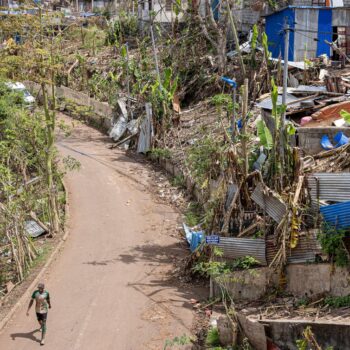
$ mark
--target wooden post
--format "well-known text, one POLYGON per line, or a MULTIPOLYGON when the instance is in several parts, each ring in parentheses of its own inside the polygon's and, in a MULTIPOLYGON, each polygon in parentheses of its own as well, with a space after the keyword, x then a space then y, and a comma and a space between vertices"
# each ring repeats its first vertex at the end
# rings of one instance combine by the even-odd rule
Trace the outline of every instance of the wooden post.
POLYGON ((247 122, 248 104, 248 93, 249 83, 248 79, 245 79, 244 82, 242 97, 242 132, 241 130, 242 138, 242 153, 244 160, 244 176, 247 177, 249 169, 248 157, 247 150, 247 137, 246 133, 247 131, 246 126, 247 122))
POLYGON ((238 55, 241 68, 243 76, 244 77, 246 76, 246 72, 244 62, 241 53, 238 35, 236 25, 233 17, 232 14, 229 2, 230 1, 226 0, 227 8, 231 25, 232 30, 236 46, 237 55, 238 55))

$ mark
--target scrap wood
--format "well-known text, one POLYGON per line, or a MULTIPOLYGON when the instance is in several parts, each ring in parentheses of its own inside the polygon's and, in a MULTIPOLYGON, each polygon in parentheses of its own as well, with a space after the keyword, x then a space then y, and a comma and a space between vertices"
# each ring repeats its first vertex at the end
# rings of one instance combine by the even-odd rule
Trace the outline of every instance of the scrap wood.
POLYGON ((228 234, 229 224, 232 213, 236 206, 236 202, 239 196, 242 184, 241 182, 238 186, 237 190, 231 202, 229 207, 226 212, 224 216, 224 223, 222 227, 221 232, 223 235, 227 235, 228 234))
POLYGON ((321 93, 317 92, 319 93, 317 93, 313 95, 308 96, 294 100, 287 103, 285 104, 288 106, 304 101, 311 99, 313 99, 319 96, 321 93))
POLYGON ((256 222, 238 234, 240 235, 236 236, 239 238, 244 236, 249 233, 257 227, 261 225, 262 221, 262 219, 261 217, 257 215, 257 222, 256 222))
POLYGON ((30 216, 33 220, 37 222, 39 226, 41 226, 46 232, 50 232, 49 228, 39 219, 38 219, 37 215, 33 212, 30 212, 30 216))
POLYGON ((323 41, 328 45, 331 46, 332 49, 340 55, 340 56, 344 58, 349 62, 350 62, 350 60, 348 56, 344 53, 344 51, 337 47, 334 42, 330 42, 326 40, 323 41))
POLYGON ((333 155, 341 153, 348 150, 350 148, 350 144, 347 144, 338 148, 327 151, 323 151, 313 156, 315 160, 316 159, 319 159, 329 157, 333 155))
POLYGON ((122 140, 111 146, 110 149, 113 149, 117 147, 127 141, 131 139, 136 136, 138 135, 136 134, 132 134, 128 136, 122 140))
POLYGON ((70 67, 67 71, 67 75, 70 75, 72 70, 79 64, 79 60, 77 58, 75 61, 70 67))

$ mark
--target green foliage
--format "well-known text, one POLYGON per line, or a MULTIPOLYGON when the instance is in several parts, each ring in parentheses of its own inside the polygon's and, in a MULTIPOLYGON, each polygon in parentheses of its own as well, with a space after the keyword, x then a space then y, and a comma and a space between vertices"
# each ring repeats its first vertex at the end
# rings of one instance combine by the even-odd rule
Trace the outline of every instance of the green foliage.
POLYGON ((193 272, 199 273, 201 275, 207 277, 221 277, 226 275, 232 272, 232 270, 230 264, 226 262, 218 261, 208 261, 206 262, 200 262, 198 263, 192 268, 193 272))
POLYGON ((171 152, 169 149, 165 148, 152 148, 150 152, 149 151, 150 158, 154 160, 161 159, 161 160, 170 159, 171 157, 171 152))
POLYGON ((296 131, 296 129, 294 125, 290 122, 287 122, 285 126, 286 128, 287 135, 291 136, 295 135, 296 131))
POLYGON ((271 134, 268 128, 263 120, 259 120, 257 123, 257 130, 258 136, 260 140, 261 145, 265 147, 268 150, 272 149, 273 145, 273 139, 271 134))
POLYGON ((184 176, 182 175, 176 175, 178 176, 174 176, 171 180, 171 182, 172 186, 176 187, 185 188, 186 186, 186 181, 184 176))
POLYGON ((182 345, 191 344, 191 338, 186 335, 183 335, 179 337, 175 337, 175 338, 171 340, 167 339, 165 342, 163 349, 164 350, 168 349, 170 347, 178 345, 182 345))
POLYGON ((256 50, 258 38, 259 32, 257 24, 254 24, 252 31, 251 48, 251 63, 253 68, 257 67, 256 66, 256 60, 255 58, 256 54, 256 50))
MULTIPOLYGON (((167 115, 172 105, 175 93, 177 89, 178 83, 178 76, 173 76, 173 71, 171 67, 166 67, 163 71, 160 82, 157 78, 155 81, 150 87, 150 93, 153 110, 159 122, 164 119, 167 115)), ((148 85, 146 85, 143 90, 143 93, 147 92, 148 85)))
POLYGON ((219 334, 218 329, 213 327, 208 330, 208 333, 206 339, 206 345, 209 346, 213 347, 218 346, 220 345, 219 334))
POLYGON ((110 24, 107 33, 107 41, 110 45, 118 43, 122 43, 125 37, 137 37, 138 31, 138 21, 137 16, 133 16, 132 14, 128 14, 122 11, 118 15, 118 19, 114 22, 110 24))
MULTIPOLYGON (((222 278, 231 273, 235 270, 240 269, 248 270, 259 264, 259 261, 253 257, 249 256, 244 256, 246 257, 238 258, 231 262, 227 261, 202 261, 198 263, 193 267, 193 271, 198 273, 206 277, 211 277, 215 278, 218 277, 222 278)), ((215 257, 222 257, 223 252, 218 249, 213 251, 215 257)))
POLYGON ((217 178, 217 177, 225 167, 226 163, 225 153, 226 147, 218 138, 210 135, 206 135, 189 148, 187 152, 186 162, 196 183, 203 189, 209 185, 209 180, 217 178))
POLYGON ((345 110, 341 110, 340 113, 341 117, 348 123, 350 123, 350 113, 345 110))
POLYGON ((350 307, 350 295, 346 295, 348 296, 343 296, 333 297, 333 296, 325 298, 324 304, 335 308, 346 307, 350 307))
MULTIPOLYGON (((233 112, 234 105, 233 104, 232 96, 228 94, 220 93, 222 94, 213 95, 215 96, 211 97, 210 103, 219 109, 224 108, 224 110, 225 110, 230 113, 233 112)), ((237 106, 234 107, 237 109, 237 106)))
POLYGON ((296 306, 299 307, 304 307, 308 305, 309 301, 307 298, 300 298, 302 299, 298 299, 296 303, 296 306))
MULTIPOLYGON (((17 273, 17 281, 23 279, 38 253, 33 246, 33 243, 24 232, 24 223, 28 218, 28 214, 31 210, 36 213, 41 221, 48 222, 51 212, 48 202, 50 194, 46 183, 47 173, 47 135, 46 131, 47 123, 44 115, 40 113, 30 113, 21 103, 20 99, 7 90, 1 82, 0 87, 0 192, 3 199, 11 198, 10 202, 4 199, 0 215, 0 244, 11 244, 13 259, 10 266, 15 265, 13 278, 13 282, 17 273), (39 182, 31 186, 23 186, 25 182, 36 177, 40 178, 39 182)), ((57 168, 56 150, 52 148, 53 165, 52 170, 53 182, 57 184, 61 175, 57 168)), ((55 186, 56 192, 60 186, 55 186)), ((60 193, 55 193, 57 197, 60 193)))
POLYGON ((246 257, 239 258, 234 260, 233 265, 234 268, 247 269, 249 269, 257 265, 259 265, 259 261, 253 257, 251 256, 244 256, 246 257))
POLYGON ((323 251, 328 254, 331 259, 337 266, 341 267, 345 267, 349 265, 349 260, 348 255, 343 243, 344 233, 340 232, 336 232, 333 228, 328 227, 323 231, 326 233, 321 233, 318 235, 318 239, 321 245, 323 251))
POLYGON ((254 24, 252 30, 253 33, 251 41, 251 46, 252 50, 256 50, 257 45, 258 35, 259 33, 257 24, 254 24))
POLYGON ((277 7, 277 1, 275 0, 268 0, 268 3, 269 5, 272 9, 276 9, 277 7))
POLYGON ((199 204, 192 202, 191 202, 188 207, 185 211, 184 215, 185 217, 185 222, 188 226, 192 227, 196 226, 200 223, 201 219, 201 208, 199 204))
POLYGON ((271 58, 271 53, 269 52, 268 45, 268 38, 265 32, 263 32, 262 35, 262 44, 264 51, 265 58, 268 64, 269 61, 270 56, 271 58))
POLYGON ((296 340, 297 349, 300 350, 308 350, 308 341, 304 339, 298 339, 300 340, 296 340))

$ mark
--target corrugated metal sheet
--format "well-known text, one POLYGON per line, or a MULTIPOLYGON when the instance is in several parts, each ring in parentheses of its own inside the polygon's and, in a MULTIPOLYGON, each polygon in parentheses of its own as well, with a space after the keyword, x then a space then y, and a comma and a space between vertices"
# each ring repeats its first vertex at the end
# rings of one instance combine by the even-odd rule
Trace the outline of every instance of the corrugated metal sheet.
POLYGON ((238 187, 237 185, 233 183, 228 186, 227 194, 226 196, 225 207, 226 211, 228 209, 234 197, 234 196, 238 189, 238 187))
POLYGON ((152 106, 150 103, 146 103, 146 115, 140 126, 140 130, 138 144, 137 152, 140 153, 146 153, 150 150, 153 134, 152 113, 152 106))
POLYGON ((350 12, 349 8, 337 8, 332 10, 332 26, 337 27, 345 27, 349 25, 350 21, 350 12))
POLYGON ((317 202, 318 200, 331 201, 341 202, 350 201, 350 173, 316 173, 308 176, 307 181, 312 201, 317 202))
POLYGON ((28 220, 30 221, 26 221, 24 225, 25 230, 29 236, 33 237, 34 238, 39 236, 46 232, 37 222, 33 220, 28 220))
POLYGON ((243 238, 225 237, 220 237, 220 243, 216 246, 223 251, 225 258, 235 259, 247 256, 251 256, 258 260, 262 265, 267 265, 266 258, 266 244, 264 239, 243 238))
POLYGON ((350 201, 346 201, 348 202, 339 203, 331 205, 320 207, 320 211, 326 223, 338 229, 343 229, 350 228, 350 201))
MULTIPOLYGON (((256 105, 258 107, 263 109, 272 110, 273 107, 271 98, 266 98, 256 105)), ((287 104, 294 101, 298 100, 298 97, 295 96, 289 93, 287 93, 286 96, 286 102, 287 104)), ((295 108, 300 106, 300 103, 296 103, 289 106, 287 106, 287 110, 291 108, 291 107, 295 108)), ((277 101, 277 105, 282 105, 282 95, 279 95, 277 101)))
POLYGON ((259 205, 262 209, 266 211, 266 213, 278 223, 280 223, 286 213, 287 208, 285 204, 278 198, 274 194, 264 190, 264 187, 260 182, 256 187, 254 191, 251 196, 252 200, 259 205))
MULTIPOLYGON (((322 251, 319 243, 317 239, 317 231, 311 231, 309 232, 303 232, 300 234, 298 243, 297 247, 293 249, 289 249, 287 252, 287 262, 290 264, 296 263, 300 263, 315 262, 317 255, 321 255, 322 251)), ((272 235, 267 238, 266 243, 266 253, 267 263, 269 264, 272 262, 278 251, 279 247, 276 242, 278 238, 272 235)))
POLYGON ((295 22, 294 51, 294 61, 303 61, 305 57, 310 58, 315 58, 317 49, 317 41, 314 40, 315 35, 313 32, 317 33, 318 29, 318 21, 319 9, 295 9, 295 22), (311 31, 312 35, 305 35, 305 31, 311 31))
POLYGON ((312 231, 300 234, 298 244, 296 248, 288 250, 289 255, 287 261, 291 264, 296 263, 300 263, 315 262, 317 255, 322 254, 321 246, 317 239, 317 231, 314 230, 312 231))

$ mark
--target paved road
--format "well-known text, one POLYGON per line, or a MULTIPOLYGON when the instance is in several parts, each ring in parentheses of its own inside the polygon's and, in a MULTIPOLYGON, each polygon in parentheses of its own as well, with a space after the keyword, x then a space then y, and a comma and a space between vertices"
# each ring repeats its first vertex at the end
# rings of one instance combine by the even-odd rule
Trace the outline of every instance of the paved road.
MULTIPOLYGON (((108 149, 105 137, 93 129, 75 122, 75 127, 71 136, 58 142, 61 154, 74 156, 81 164, 81 170, 67 175, 66 179, 70 196, 70 218, 69 223, 70 235, 63 250, 53 263, 44 280, 51 295, 53 308, 49 312, 47 337, 45 347, 51 350, 102 350, 115 349, 119 350, 162 349, 165 340, 189 332, 193 315, 188 300, 196 295, 170 277, 172 268, 171 258, 182 253, 182 249, 176 239, 168 235, 176 225, 177 215, 171 208, 158 203, 145 186, 149 178, 149 170, 117 151, 108 149)), ((38 331, 33 308, 30 317, 25 317, 26 305, 18 310, 13 319, 0 336, 0 348, 5 350, 29 350, 38 348, 40 335, 38 331)))

